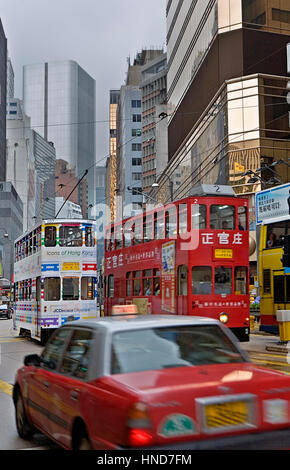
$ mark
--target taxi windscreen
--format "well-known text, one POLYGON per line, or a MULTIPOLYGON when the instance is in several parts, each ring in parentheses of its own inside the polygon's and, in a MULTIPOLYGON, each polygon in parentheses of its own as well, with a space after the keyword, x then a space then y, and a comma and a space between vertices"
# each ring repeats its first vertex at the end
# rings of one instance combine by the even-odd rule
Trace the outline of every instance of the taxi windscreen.
POLYGON ((115 374, 180 367, 189 367, 203 365, 236 363, 245 361, 242 355, 231 341, 217 325, 190 326, 186 326, 155 328, 150 328, 117 332, 113 334, 111 358, 111 374, 115 374))

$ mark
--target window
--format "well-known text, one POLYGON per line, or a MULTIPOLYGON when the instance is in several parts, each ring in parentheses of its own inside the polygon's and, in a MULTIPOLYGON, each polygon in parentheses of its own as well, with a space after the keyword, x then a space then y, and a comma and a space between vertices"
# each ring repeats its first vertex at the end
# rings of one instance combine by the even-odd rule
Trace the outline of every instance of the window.
POLYGON ((132 272, 128 272, 130 273, 126 273, 126 294, 127 296, 131 296, 132 294, 132 272))
POLYGON ((189 367, 201 365, 212 364, 243 363, 245 359, 232 341, 222 330, 218 325, 204 325, 200 326, 177 326, 148 328, 115 332, 112 338, 111 365, 111 374, 128 373, 173 368, 178 366, 189 367))
POLYGON ((86 227, 85 228, 85 246, 90 247, 91 247, 95 246, 95 242, 94 233, 93 227, 88 226, 86 227))
POLYGON ((79 300, 79 278, 77 277, 64 277, 63 280, 63 300, 79 300))
POLYGON ((122 228, 122 225, 119 225, 115 227, 116 233, 115 231, 116 245, 116 249, 121 249, 123 246, 122 228))
POLYGON ((160 294, 160 271, 158 269, 154 269, 153 272, 153 295, 155 296, 159 296, 160 294))
POLYGON ((176 238, 177 234, 177 217, 176 208, 177 207, 173 206, 165 212, 165 238, 176 238))
POLYGON ((155 235, 155 239, 164 239, 164 234, 165 236, 164 229, 164 212, 163 210, 154 214, 154 218, 155 226, 154 231, 155 235))
POLYGON ((187 233, 187 204, 181 204, 178 206, 179 214, 179 234, 183 234, 187 233))
POLYGON ((142 241, 142 222, 141 218, 135 221, 134 238, 134 245, 140 244, 142 241))
POLYGON ((124 227, 124 246, 126 247, 130 247, 132 244, 132 232, 134 228, 134 224, 130 227, 125 224, 124 227))
POLYGON ((235 207, 227 205, 212 205, 210 209, 210 228, 214 229, 235 230, 235 207))
POLYGON ((46 277, 44 280, 44 300, 47 301, 51 301, 60 300, 60 278, 54 277, 56 278, 50 277, 52 278, 46 277))
POLYGON ((152 241, 153 237, 152 228, 152 214, 144 215, 143 220, 143 230, 144 242, 147 242, 152 241))
POLYGON ((231 268, 223 267, 218 267, 216 268, 215 269, 215 294, 232 294, 232 270, 231 268))
POLYGON ((235 267, 235 293, 236 295, 247 294, 247 284, 248 286, 247 279, 247 267, 235 267))
POLYGON ((60 226, 59 231, 59 242, 60 246, 78 247, 82 246, 82 231, 80 227, 78 226, 60 226))
POLYGON ((188 294, 188 269, 186 265, 182 265, 178 267, 178 295, 183 295, 187 296, 188 294))
POLYGON ((206 227, 206 206, 204 205, 196 204, 192 204, 191 209, 191 229, 205 229, 206 227))
POLYGON ((40 357, 42 365, 46 368, 54 370, 57 369, 58 363, 63 353, 65 347, 71 335, 72 330, 68 328, 61 328, 56 330, 49 340, 47 344, 40 357))
POLYGON ((142 195, 142 188, 138 187, 133 187, 132 190, 132 195, 142 195))
POLYGON ((152 285, 153 281, 152 276, 152 270, 144 270, 143 273, 143 295, 147 296, 151 296, 152 294, 152 285))
POLYGON ((141 281, 142 271, 135 271, 137 272, 133 273, 134 278, 133 279, 133 295, 136 296, 140 296, 141 294, 141 281))
POLYGON ((132 129, 132 137, 134 137, 141 136, 142 132, 141 129, 132 129))
POLYGON ((285 302, 284 287, 285 289, 284 280, 284 275, 274 275, 273 279, 274 285, 274 303, 283 303, 285 302))
POLYGON ((46 226, 45 229, 45 246, 48 247, 52 247, 56 246, 56 227, 54 226, 46 226))
POLYGON ((132 151, 141 151, 142 149, 142 144, 140 143, 132 143, 132 151))
POLYGON ((267 269, 263 270, 263 288, 264 294, 270 294, 271 292, 271 271, 270 269, 267 269))
POLYGON ((132 121, 135 122, 141 122, 141 114, 133 114, 132 117, 132 121))
POLYGON ((247 230, 247 208, 242 206, 239 206, 238 209, 238 230, 247 230))
POLYGON ((110 239, 111 241, 110 245, 110 249, 112 252, 115 248, 114 230, 114 225, 111 229, 111 235, 110 239))
POLYGON ((283 246, 284 242, 284 237, 287 233, 287 221, 282 221, 276 223, 267 225, 267 237, 266 248, 270 248, 269 249, 283 246))
POLYGON ((110 230, 108 230, 110 229, 106 230, 106 235, 105 233, 106 239, 106 251, 110 251, 110 230))
POLYGON ((212 293, 212 271, 210 266, 196 266, 192 268, 192 294, 197 295, 208 295, 212 293))
MULTIPOLYGON (((132 180, 135 181, 141 181, 142 177, 142 173, 138 173, 134 172, 132 174, 132 180)), ((140 187, 140 191, 141 193, 141 189, 140 187)))
POLYGON ((81 299, 84 300, 94 300, 95 298, 95 278, 93 277, 82 277, 81 280, 81 299))
POLYGON ((141 100, 132 100, 131 103, 132 108, 141 108, 141 100))
POLYGON ((90 330, 80 329, 74 331, 67 348, 63 356, 63 361, 60 368, 60 372, 81 379, 87 379, 89 360, 90 348, 93 338, 93 334, 90 330))
MULTIPOLYGON (((142 163, 142 159, 140 158, 132 158, 132 166, 140 166, 142 163)), ((139 190, 141 189, 139 188, 138 188, 139 190)))
POLYGON ((108 297, 113 298, 114 296, 114 277, 113 275, 109 275, 108 278, 108 297))

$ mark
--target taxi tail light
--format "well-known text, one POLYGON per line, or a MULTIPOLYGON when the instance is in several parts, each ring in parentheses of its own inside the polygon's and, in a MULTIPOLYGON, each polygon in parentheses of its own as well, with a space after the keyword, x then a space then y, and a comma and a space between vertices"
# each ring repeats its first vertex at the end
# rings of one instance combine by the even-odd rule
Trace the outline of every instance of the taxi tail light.
POLYGON ((130 409, 128 415, 127 428, 128 426, 128 445, 132 447, 144 446, 148 445, 152 442, 151 423, 147 407, 144 403, 136 402, 130 409))

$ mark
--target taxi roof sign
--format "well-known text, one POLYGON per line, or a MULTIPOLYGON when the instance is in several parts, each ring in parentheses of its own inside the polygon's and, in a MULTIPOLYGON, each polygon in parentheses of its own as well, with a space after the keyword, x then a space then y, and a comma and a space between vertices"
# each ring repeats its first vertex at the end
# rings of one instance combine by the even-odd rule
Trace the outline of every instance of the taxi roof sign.
POLYGON ((133 304, 129 304, 125 305, 116 305, 112 306, 112 315, 129 314, 138 314, 137 306, 133 304))

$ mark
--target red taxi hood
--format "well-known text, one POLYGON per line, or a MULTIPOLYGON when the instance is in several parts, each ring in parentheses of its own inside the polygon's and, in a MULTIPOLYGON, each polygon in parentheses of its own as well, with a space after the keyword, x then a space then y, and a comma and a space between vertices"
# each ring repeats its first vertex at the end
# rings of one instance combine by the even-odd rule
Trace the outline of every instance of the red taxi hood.
POLYGON ((137 393, 148 399, 167 398, 173 399, 182 402, 189 391, 191 399, 198 396, 204 396, 226 394, 246 393, 263 394, 270 390, 273 395, 277 389, 277 394, 281 393, 281 388, 290 394, 290 377, 280 372, 256 366, 250 363, 236 363, 231 364, 185 367, 171 369, 155 370, 114 375, 110 377, 109 382, 115 387, 122 388, 124 391, 137 393))

